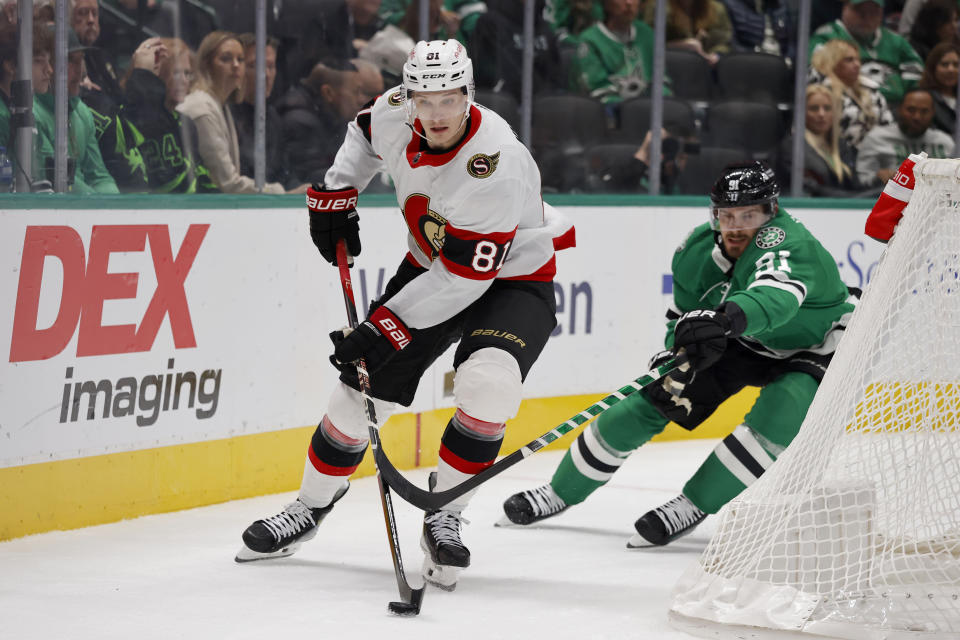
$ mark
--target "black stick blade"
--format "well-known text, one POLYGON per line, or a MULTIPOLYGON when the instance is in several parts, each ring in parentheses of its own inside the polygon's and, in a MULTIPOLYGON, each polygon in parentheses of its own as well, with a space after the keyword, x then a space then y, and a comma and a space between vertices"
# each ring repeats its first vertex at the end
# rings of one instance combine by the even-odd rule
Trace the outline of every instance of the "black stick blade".
POLYGON ((409 617, 418 615, 420 609, 419 604, 410 603, 398 601, 391 601, 388 605, 388 609, 389 613, 399 616, 409 617))

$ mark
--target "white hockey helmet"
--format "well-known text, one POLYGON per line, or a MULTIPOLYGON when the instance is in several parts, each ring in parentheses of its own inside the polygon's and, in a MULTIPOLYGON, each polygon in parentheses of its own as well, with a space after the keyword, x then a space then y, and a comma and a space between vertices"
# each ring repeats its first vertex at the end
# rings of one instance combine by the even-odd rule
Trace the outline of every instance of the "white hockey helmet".
POLYGON ((474 83, 472 63, 464 46, 455 39, 446 40, 419 41, 410 52, 402 71, 407 109, 411 122, 414 117, 411 96, 412 91, 431 92, 462 88, 467 97, 467 110, 474 99, 474 83))

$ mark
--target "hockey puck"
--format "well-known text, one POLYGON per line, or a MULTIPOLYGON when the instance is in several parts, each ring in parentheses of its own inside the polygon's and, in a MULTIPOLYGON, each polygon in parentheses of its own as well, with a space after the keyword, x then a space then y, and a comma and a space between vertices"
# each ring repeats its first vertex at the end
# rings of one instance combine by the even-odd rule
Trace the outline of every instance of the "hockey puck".
POLYGON ((391 601, 388 605, 388 611, 392 614, 400 616, 414 616, 419 614, 419 605, 398 601, 391 601))

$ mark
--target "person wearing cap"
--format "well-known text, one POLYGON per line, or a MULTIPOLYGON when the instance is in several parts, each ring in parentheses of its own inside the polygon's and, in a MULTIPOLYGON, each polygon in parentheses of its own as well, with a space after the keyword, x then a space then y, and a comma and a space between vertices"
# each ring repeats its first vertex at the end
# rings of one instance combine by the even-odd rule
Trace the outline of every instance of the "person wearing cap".
POLYGON ((905 38, 883 26, 883 0, 847 0, 843 7, 840 18, 817 29, 810 39, 810 50, 811 54, 820 46, 832 39, 842 39, 854 43, 859 49, 862 65, 861 74, 876 82, 888 103, 898 104, 907 90, 918 82, 922 74, 924 62, 905 38))
MULTIPOLYGON (((116 183, 105 167, 98 145, 94 117, 90 109, 80 98, 80 89, 84 71, 84 55, 88 47, 82 44, 71 28, 68 32, 67 88, 68 92, 68 173, 69 191, 80 194, 99 193, 104 194, 119 193, 116 183)), ((54 91, 35 94, 34 113, 38 139, 38 157, 34 163, 44 171, 42 175, 32 177, 53 181, 55 141, 54 91)))
POLYGON ((761 388, 755 403, 739 425, 716 446, 675 498, 641 516, 634 524, 635 534, 627 543, 628 548, 665 545, 688 533, 759 478, 795 438, 857 301, 841 279, 836 262, 818 240, 778 204, 780 188, 773 171, 759 161, 724 168, 711 190, 708 220, 695 228, 679 243, 672 260, 673 300, 666 312, 665 350, 654 355, 648 366, 655 369, 682 355, 688 362, 602 413, 576 438, 548 483, 510 496, 503 505, 508 522, 525 526, 552 517, 580 503, 608 482, 631 454, 673 422, 687 430, 697 429, 724 401, 748 385, 761 388))

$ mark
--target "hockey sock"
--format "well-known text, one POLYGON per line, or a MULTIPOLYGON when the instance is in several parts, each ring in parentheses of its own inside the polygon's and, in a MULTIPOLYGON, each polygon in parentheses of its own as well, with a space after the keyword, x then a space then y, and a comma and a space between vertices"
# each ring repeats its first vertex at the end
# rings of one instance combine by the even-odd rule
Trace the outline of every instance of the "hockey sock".
POLYGON ((664 429, 668 421, 659 414, 644 394, 635 393, 602 414, 584 430, 564 456, 551 481, 551 485, 557 495, 569 505, 580 503, 595 490, 607 482, 630 454, 634 450, 664 429))
POLYGON ((585 430, 579 435, 566 454, 551 479, 551 485, 556 493, 569 505, 580 503, 595 490, 607 482, 626 460, 630 452, 617 451, 605 442, 600 434, 597 421, 587 426, 585 430))
MULTIPOLYGON (((472 417, 458 409, 447 425, 441 440, 438 465, 436 492, 444 491, 462 482, 493 464, 502 444, 505 427, 504 423, 487 422, 472 417)), ((476 491, 475 489, 466 493, 442 508, 459 512, 463 510, 476 491)))
POLYGON ((737 432, 747 428, 743 424, 719 444, 684 486, 683 493, 702 511, 713 514, 757 479, 773 461, 773 457, 755 446, 748 449, 744 445, 744 441, 751 440, 749 436, 737 432))
POLYGON ((739 426, 716 447, 714 451, 684 487, 684 494, 699 508, 708 513, 714 513, 762 474, 792 441, 799 429, 818 388, 818 382, 806 372, 788 372, 762 388, 757 400, 745 418, 745 424, 739 426))
POLYGON ((309 507, 316 508, 327 506, 332 500, 337 491, 346 484, 348 478, 360 464, 368 443, 368 439, 356 439, 344 434, 333 425, 328 416, 324 416, 314 433, 308 452, 299 497, 301 501, 309 507))

